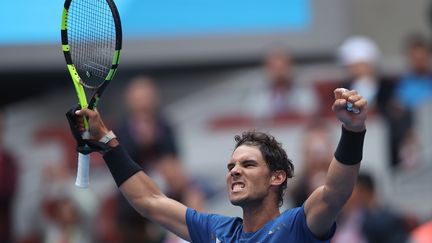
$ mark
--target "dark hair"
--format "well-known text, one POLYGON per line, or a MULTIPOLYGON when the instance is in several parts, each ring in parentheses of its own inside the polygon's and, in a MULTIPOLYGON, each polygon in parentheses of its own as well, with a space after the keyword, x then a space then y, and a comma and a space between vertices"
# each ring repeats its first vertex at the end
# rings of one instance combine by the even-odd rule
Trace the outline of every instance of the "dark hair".
POLYGON ((279 188, 278 202, 279 208, 283 203, 283 197, 284 191, 287 187, 287 182, 288 178, 292 178, 294 171, 294 166, 292 162, 288 157, 285 151, 282 147, 282 144, 280 143, 271 135, 253 130, 249 131, 243 132, 241 136, 236 134, 235 138, 236 144, 235 149, 242 145, 254 146, 258 147, 270 171, 279 171, 281 170, 285 172, 287 177, 285 181, 281 185, 279 188))
POLYGON ((405 42, 405 48, 408 50, 414 48, 421 48, 425 49, 430 50, 430 46, 431 47, 428 39, 421 33, 412 33, 406 37, 405 42))

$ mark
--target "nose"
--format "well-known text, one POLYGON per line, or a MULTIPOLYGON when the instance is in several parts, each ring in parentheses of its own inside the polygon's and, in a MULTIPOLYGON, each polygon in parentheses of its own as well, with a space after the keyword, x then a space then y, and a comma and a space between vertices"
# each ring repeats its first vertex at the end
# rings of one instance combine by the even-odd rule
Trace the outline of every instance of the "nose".
POLYGON ((237 165, 235 166, 231 169, 230 173, 232 177, 237 177, 241 175, 239 166, 237 165))

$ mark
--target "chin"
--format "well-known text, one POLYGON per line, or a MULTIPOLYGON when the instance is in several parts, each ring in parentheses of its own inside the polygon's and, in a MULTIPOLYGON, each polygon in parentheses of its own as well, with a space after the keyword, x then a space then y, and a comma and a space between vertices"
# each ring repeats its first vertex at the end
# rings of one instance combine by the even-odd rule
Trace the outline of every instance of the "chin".
POLYGON ((243 207, 247 206, 256 205, 262 204, 264 202, 264 198, 260 197, 257 198, 253 197, 248 197, 244 195, 243 196, 239 197, 241 196, 234 197, 236 196, 231 196, 229 199, 232 205, 237 206, 243 207))
POLYGON ((231 204, 235 206, 240 206, 244 205, 247 200, 246 199, 246 198, 231 197, 230 200, 231 204))
POLYGON ((244 202, 243 200, 230 200, 231 204, 235 206, 243 206, 244 202))

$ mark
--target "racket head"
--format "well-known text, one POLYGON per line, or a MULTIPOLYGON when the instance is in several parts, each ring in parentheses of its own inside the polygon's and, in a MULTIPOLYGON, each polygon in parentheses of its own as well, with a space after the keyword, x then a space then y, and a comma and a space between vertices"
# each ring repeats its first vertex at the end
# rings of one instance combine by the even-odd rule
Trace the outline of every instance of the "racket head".
POLYGON ((86 88, 99 90, 97 95, 99 96, 107 82, 113 79, 118 66, 122 44, 122 32, 120 18, 118 11, 115 4, 112 0, 65 0, 61 25, 61 38, 63 51, 68 68, 77 89, 78 96, 82 96, 83 91, 77 86, 81 85, 86 88))

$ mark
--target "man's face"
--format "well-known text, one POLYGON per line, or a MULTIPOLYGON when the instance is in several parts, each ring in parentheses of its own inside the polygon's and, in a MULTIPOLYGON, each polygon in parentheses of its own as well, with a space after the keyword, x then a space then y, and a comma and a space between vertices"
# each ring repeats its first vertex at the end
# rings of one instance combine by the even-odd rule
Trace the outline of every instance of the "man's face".
POLYGON ((409 50, 409 57, 412 67, 415 71, 422 72, 429 70, 430 58, 430 53, 428 49, 424 47, 414 47, 409 50))
POLYGON ((373 77, 374 75, 374 68, 372 64, 366 61, 362 61, 349 65, 348 67, 350 74, 355 78, 360 78, 366 76, 373 77))
POLYGON ((158 103, 158 92, 151 80, 143 79, 136 79, 138 80, 133 80, 126 90, 125 97, 125 101, 126 105, 130 112, 136 115, 153 115, 157 109, 158 103))
POLYGON ((258 147, 253 146, 241 145, 233 152, 231 159, 227 166, 228 171, 226 177, 229 198, 232 204, 238 206, 245 206, 252 203, 259 203, 268 195, 270 191, 269 189, 271 185, 271 173, 258 147))
POLYGON ((284 53, 272 53, 266 58, 265 63, 265 65, 267 73, 270 79, 269 81, 274 82, 288 81, 290 80, 286 80, 291 76, 292 68, 291 58, 284 53))

